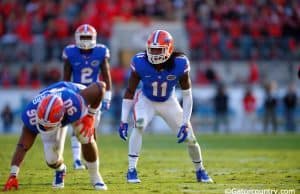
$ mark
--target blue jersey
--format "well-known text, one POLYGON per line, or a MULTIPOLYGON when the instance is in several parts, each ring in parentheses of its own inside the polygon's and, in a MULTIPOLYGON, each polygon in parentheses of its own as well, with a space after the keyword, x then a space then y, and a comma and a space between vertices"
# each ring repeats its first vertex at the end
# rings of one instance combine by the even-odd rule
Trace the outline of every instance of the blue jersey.
POLYGON ((157 71, 152 64, 148 62, 146 54, 144 53, 139 53, 134 56, 132 60, 131 67, 132 71, 135 71, 139 76, 141 80, 142 84, 142 91, 145 96, 149 99, 153 101, 162 102, 166 101, 173 93, 180 77, 190 70, 189 60, 184 55, 178 56, 174 58, 174 63, 172 69, 162 69, 161 71, 157 71))
POLYGON ((99 80, 100 69, 100 65, 102 64, 105 59, 110 57, 109 50, 106 46, 101 44, 97 44, 95 48, 94 47, 90 53, 81 53, 79 48, 74 45, 68 45, 63 51, 63 59, 67 60, 70 62, 72 70, 72 81, 76 83, 84 84, 86 86, 90 85, 90 84, 99 80))
POLYGON ((39 132, 36 126, 36 113, 37 107, 40 101, 47 96, 51 94, 55 94, 61 97, 63 101, 66 110, 65 115, 62 121, 62 126, 64 126, 75 121, 76 121, 82 117, 86 111, 85 103, 83 98, 78 94, 83 87, 78 84, 74 84, 70 82, 65 82, 61 81, 48 87, 44 89, 35 97, 33 99, 25 108, 22 113, 22 120, 25 126, 29 129, 34 133, 39 133, 39 132))

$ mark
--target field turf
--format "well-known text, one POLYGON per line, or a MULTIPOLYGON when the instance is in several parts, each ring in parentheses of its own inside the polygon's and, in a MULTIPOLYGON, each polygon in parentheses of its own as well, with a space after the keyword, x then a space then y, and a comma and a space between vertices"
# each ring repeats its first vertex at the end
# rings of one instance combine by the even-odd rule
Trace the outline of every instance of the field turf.
MULTIPOLYGON (((127 168, 127 143, 122 141, 116 134, 99 136, 98 141, 101 157, 101 172, 109 190, 103 193, 137 194, 154 193, 163 193, 167 194, 178 193, 184 193, 219 194, 224 193, 225 189, 230 189, 234 192, 240 189, 275 189, 279 194, 282 189, 295 191, 285 193, 300 193, 300 135, 203 135, 197 137, 201 146, 205 167, 214 180, 213 184, 196 183, 193 165, 190 161, 185 145, 177 144, 175 135, 145 135, 143 139, 143 147, 138 168, 140 178, 143 182, 139 184, 126 184, 125 175, 127 168)), ((16 193, 62 193, 96 193, 90 184, 87 171, 73 171, 72 166, 72 159, 70 145, 70 138, 67 138, 64 156, 68 171, 65 180, 65 188, 61 190, 52 190, 51 185, 53 172, 44 161, 43 148, 39 137, 31 150, 27 154, 19 175, 20 188, 16 193)), ((1 135, 0 140, 0 183, 2 188, 6 180, 9 172, 10 162, 18 137, 1 135)))

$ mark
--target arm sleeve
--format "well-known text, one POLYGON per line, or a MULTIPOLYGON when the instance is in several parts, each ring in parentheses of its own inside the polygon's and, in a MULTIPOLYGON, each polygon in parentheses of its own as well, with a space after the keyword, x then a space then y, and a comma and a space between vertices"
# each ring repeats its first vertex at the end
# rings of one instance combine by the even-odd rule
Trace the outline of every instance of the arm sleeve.
POLYGON ((123 99, 122 104, 121 120, 121 122, 126 123, 128 122, 128 117, 131 109, 133 105, 133 100, 129 99, 123 99))
POLYGON ((182 90, 183 104, 183 124, 188 124, 190 121, 191 116, 192 112, 193 101, 192 96, 192 92, 191 87, 190 89, 184 90, 182 90))

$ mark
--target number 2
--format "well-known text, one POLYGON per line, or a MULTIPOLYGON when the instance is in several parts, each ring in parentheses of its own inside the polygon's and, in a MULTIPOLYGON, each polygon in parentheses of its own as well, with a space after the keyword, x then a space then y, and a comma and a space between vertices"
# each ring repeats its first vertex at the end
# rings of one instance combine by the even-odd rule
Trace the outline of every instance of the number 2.
POLYGON ((93 81, 92 78, 89 77, 92 75, 93 71, 92 69, 87 67, 88 68, 83 68, 81 71, 81 83, 86 84, 91 83, 93 81))
POLYGON ((167 84, 167 82, 164 82, 161 84, 159 86, 157 81, 152 83, 153 91, 153 96, 158 96, 158 91, 159 87, 161 90, 161 94, 162 98, 164 96, 166 96, 167 84))

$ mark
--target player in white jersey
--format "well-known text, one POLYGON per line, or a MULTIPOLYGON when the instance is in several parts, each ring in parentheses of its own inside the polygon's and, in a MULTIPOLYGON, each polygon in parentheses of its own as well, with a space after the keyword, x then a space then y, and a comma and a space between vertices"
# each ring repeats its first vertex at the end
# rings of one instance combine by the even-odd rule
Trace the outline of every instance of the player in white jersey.
MULTIPOLYGON (((102 79, 106 84, 107 91, 105 93, 101 109, 96 117, 95 127, 97 131, 100 121, 101 111, 110 109, 111 93, 111 80, 109 59, 110 57, 109 49, 105 45, 101 44, 97 44, 97 33, 93 26, 88 24, 84 24, 79 26, 76 30, 75 35, 75 44, 67 45, 63 51, 64 69, 64 80, 82 84, 87 86, 94 82, 98 81, 100 76, 102 76, 102 79)), ((73 158, 73 163, 74 169, 85 169, 85 165, 81 161, 81 144, 73 133, 71 139, 73 158)))
POLYGON ((194 134, 190 119, 192 111, 192 95, 191 82, 189 74, 190 70, 190 66, 189 61, 185 55, 174 51, 174 41, 172 37, 167 31, 161 30, 156 30, 148 37, 146 51, 135 55, 132 60, 131 67, 131 74, 129 78, 128 85, 123 99, 122 106, 121 122, 119 130, 120 137, 125 140, 127 139, 128 123, 128 118, 130 110, 133 106, 134 120, 134 126, 129 140, 129 144, 127 181, 130 183, 137 183, 141 182, 138 177, 136 168, 142 145, 142 135, 149 123, 155 115, 161 116, 173 130, 177 133, 178 143, 186 142, 190 157, 195 166, 197 182, 213 182, 204 168, 201 153, 200 147, 194 134), (183 107, 181 107, 174 93, 175 87, 179 83, 182 90, 183 100, 183 107), (140 81, 143 83, 140 91, 135 92, 140 81))

